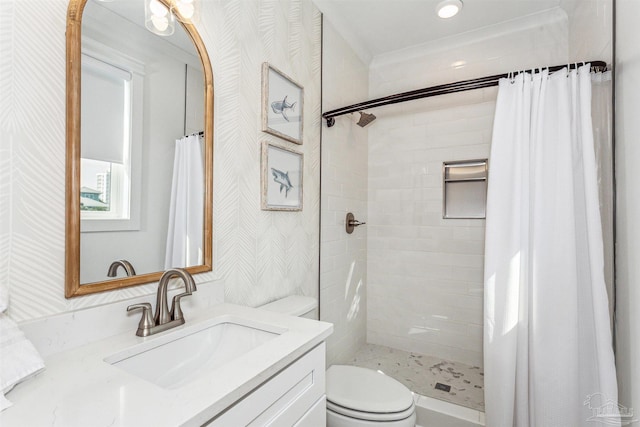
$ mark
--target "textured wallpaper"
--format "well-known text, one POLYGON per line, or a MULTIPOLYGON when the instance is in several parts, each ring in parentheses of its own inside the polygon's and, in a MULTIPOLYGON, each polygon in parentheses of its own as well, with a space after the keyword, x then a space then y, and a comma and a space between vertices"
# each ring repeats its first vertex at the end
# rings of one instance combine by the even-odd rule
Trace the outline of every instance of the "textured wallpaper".
MULTIPOLYGON (((202 19, 197 26, 211 58, 214 75, 214 272, 197 276, 198 283, 220 278, 225 281, 226 301, 253 306, 293 293, 316 296, 318 287, 320 154, 321 22, 320 14, 309 0, 202 0, 202 19), (261 101, 261 63, 268 61, 304 86, 304 145, 297 146, 260 131, 261 101), (267 140, 304 152, 304 210, 300 212, 269 212, 260 210, 260 143, 267 140)), ((0 0, 0 284, 10 288, 10 316, 19 321, 107 303, 155 292, 154 284, 66 300, 64 296, 65 86, 65 29, 67 2, 63 0, 0 0)))

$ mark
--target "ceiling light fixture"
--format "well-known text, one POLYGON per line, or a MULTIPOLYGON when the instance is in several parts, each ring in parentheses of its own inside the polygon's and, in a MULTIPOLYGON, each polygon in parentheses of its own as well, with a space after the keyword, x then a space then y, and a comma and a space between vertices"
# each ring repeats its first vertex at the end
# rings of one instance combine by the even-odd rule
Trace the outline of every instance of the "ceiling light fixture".
POLYGON ((145 0, 145 25, 148 30, 155 34, 162 36, 169 36, 174 33, 175 25, 174 16, 165 4, 158 0, 145 0))
POLYGON ((184 23, 188 23, 193 24, 199 22, 199 2, 195 0, 171 0, 172 7, 172 11, 176 15, 176 19, 184 23))
POLYGON ((437 5, 436 10, 439 17, 445 19, 450 18, 454 16, 462 9, 463 5, 462 0, 444 0, 437 5))
POLYGON ((147 29, 155 34, 163 36, 171 36, 174 32, 176 19, 186 24, 193 24, 199 21, 199 0, 145 0, 145 25, 147 29))

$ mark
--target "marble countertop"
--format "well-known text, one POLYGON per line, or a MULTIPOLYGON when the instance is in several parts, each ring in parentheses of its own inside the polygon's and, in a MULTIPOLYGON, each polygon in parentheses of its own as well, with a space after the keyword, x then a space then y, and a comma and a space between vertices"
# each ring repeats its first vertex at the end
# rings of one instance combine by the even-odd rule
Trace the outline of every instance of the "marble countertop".
POLYGON ((145 338, 135 336, 135 330, 85 345, 75 349, 55 354, 45 359, 46 370, 16 387, 6 395, 13 402, 13 406, 0 413, 0 423, 3 427, 36 426, 159 426, 200 425, 218 414, 328 337, 333 329, 331 324, 230 304, 220 304, 199 315, 188 318, 185 325, 145 338), (139 344, 148 342, 184 328, 188 328, 220 316, 233 324, 234 319, 246 320, 257 326, 262 325, 283 331, 280 335, 216 369, 206 372, 196 379, 176 389, 167 389, 141 379, 103 361, 109 356, 139 344))

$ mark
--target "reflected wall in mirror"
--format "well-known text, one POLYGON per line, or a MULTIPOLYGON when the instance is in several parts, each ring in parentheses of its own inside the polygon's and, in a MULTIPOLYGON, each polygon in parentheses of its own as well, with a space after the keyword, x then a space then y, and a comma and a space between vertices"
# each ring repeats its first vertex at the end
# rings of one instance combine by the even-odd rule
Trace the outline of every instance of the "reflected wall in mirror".
POLYGON ((145 29, 143 0, 116 0, 109 2, 94 0, 72 0, 69 5, 67 27, 67 180, 66 278, 65 297, 70 297, 157 281, 165 269, 185 266, 192 274, 211 270, 212 263, 213 89, 210 62, 202 41, 193 25, 176 23, 174 35, 158 36, 145 29))

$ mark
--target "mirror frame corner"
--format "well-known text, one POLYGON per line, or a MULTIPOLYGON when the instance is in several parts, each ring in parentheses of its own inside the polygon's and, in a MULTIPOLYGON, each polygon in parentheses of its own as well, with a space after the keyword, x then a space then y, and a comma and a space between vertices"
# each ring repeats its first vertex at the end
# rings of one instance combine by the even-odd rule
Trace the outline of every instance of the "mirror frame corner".
MULTIPOLYGON (((67 12, 66 35, 66 129, 65 220, 65 299, 159 281, 163 271, 115 279, 81 285, 80 280, 80 178, 81 140, 80 126, 81 96, 81 44, 82 14, 88 0, 70 0, 67 12)), ((214 111, 213 74, 209 57, 205 45, 193 24, 180 23, 191 39, 202 63, 205 82, 205 124, 204 128, 205 182, 205 204, 203 238, 204 242, 204 264, 185 268, 189 273, 194 274, 212 271, 213 203, 213 117, 214 111)), ((167 6, 167 0, 159 0, 167 6)))

